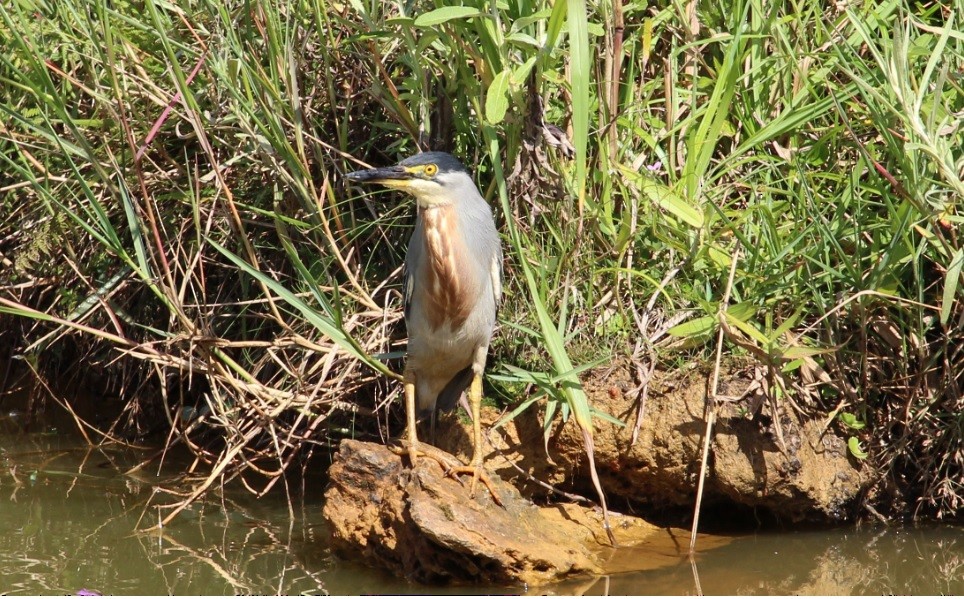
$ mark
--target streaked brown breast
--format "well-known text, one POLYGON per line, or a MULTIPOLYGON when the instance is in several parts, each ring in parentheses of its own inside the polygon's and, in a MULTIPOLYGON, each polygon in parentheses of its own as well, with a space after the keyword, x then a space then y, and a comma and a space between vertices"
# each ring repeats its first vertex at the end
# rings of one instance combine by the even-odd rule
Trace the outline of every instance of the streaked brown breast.
POLYGON ((478 283, 472 279, 476 274, 475 266, 464 261, 469 258, 464 243, 459 237, 457 217, 454 206, 438 206, 423 211, 422 218, 425 235, 425 264, 423 295, 427 303, 425 311, 431 326, 436 329, 447 323, 453 330, 462 326, 470 314, 475 302, 478 283))

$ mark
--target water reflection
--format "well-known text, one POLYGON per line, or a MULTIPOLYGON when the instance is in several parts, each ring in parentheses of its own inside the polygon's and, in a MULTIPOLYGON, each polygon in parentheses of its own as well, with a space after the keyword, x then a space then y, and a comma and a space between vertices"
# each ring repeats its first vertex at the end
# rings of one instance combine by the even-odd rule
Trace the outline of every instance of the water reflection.
MULTIPOLYGON (((171 479, 140 472, 136 477, 122 474, 145 456, 139 452, 113 448, 91 449, 56 435, 7 435, 0 438, 0 591, 21 594, 73 594, 84 588, 112 594, 288 594, 353 591, 323 576, 332 569, 332 559, 327 555, 318 502, 293 506, 297 516, 292 520, 283 494, 258 501, 243 491, 229 491, 192 506, 162 532, 136 533, 157 521, 157 507, 144 509, 158 500, 157 487, 170 485, 171 479)), ((385 579, 385 586, 400 586, 393 579, 385 579)), ((366 572, 367 580, 379 579, 366 572)))
POLYGON ((815 594, 964 594, 964 531, 954 526, 771 533, 746 536, 698 555, 695 570, 684 556, 639 556, 641 566, 661 558, 663 566, 646 571, 573 581, 546 588, 424 588, 331 557, 326 546, 327 533, 320 518, 321 489, 313 488, 299 494, 290 507, 283 491, 258 500, 237 485, 190 507, 161 532, 135 533, 159 520, 158 504, 176 498, 157 494, 158 487, 173 487, 172 476, 184 467, 174 464, 169 474, 123 473, 145 458, 145 453, 119 448, 91 449, 63 435, 21 433, 0 429, 0 592, 19 594, 74 594, 85 588, 108 594, 314 594, 455 593, 640 594, 815 594))
MULTIPOLYGON (((700 556, 697 561, 698 583, 690 566, 684 559, 676 566, 653 571, 622 575, 611 579, 608 590, 612 594, 697 594, 698 584, 706 595, 904 595, 909 594, 964 595, 964 530, 960 526, 938 526, 849 529, 843 530, 770 533, 747 536, 700 556)), ((598 586, 587 591, 596 594, 602 589, 598 586)))

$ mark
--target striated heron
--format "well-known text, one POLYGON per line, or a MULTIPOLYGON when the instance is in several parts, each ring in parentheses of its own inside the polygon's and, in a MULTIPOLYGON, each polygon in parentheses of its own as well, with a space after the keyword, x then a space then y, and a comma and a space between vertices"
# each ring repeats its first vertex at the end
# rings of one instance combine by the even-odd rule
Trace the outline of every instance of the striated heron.
POLYGON ((451 473, 472 475, 471 491, 481 479, 496 501, 500 501, 484 471, 480 418, 483 373, 488 348, 496 322, 496 312, 502 289, 502 252, 491 209, 479 192, 469 172, 455 157, 443 152, 424 152, 406 159, 392 167, 356 171, 346 175, 353 182, 375 183, 412 194, 417 201, 417 220, 406 254, 405 318, 409 339, 403 378, 407 421, 407 452, 413 466, 419 456, 428 456, 438 460, 451 473), (436 409, 452 409, 467 389, 473 424, 473 456, 469 465, 452 468, 419 444, 416 433, 416 416, 434 418, 436 409))

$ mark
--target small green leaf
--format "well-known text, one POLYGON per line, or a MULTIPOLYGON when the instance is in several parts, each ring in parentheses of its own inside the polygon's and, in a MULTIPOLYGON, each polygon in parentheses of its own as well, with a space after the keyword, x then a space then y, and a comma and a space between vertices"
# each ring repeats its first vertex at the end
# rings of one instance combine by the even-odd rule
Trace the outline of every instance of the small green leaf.
POLYGON ((533 56, 513 71, 511 77, 511 83, 515 86, 520 86, 525 83, 537 59, 537 56, 533 56))
POLYGON ((749 302, 742 302, 728 306, 726 313, 740 320, 746 321, 752 318, 756 313, 757 309, 755 305, 749 302))
POLYGON ((848 448, 851 454, 856 458, 860 460, 866 459, 868 455, 861 447, 859 441, 856 437, 850 437, 848 440, 848 448))
POLYGON ((860 430, 865 428, 866 424, 855 415, 848 412, 841 412, 838 417, 841 422, 848 427, 854 430, 860 430))
POLYGON ((485 110, 486 121, 494 125, 499 124, 504 118, 508 109, 509 104, 507 96, 509 79, 511 72, 508 70, 502 70, 493 80, 486 93, 485 110))
POLYGON ((876 288, 878 292, 894 296, 899 295, 900 284, 897 278, 889 274, 885 274, 876 288))
POLYGON ((394 27, 401 28, 406 27, 410 27, 415 25, 415 19, 411 17, 403 17, 393 17, 386 19, 385 23, 394 27))
POLYGON ((806 357, 809 357, 829 352, 829 349, 805 347, 803 346, 793 346, 779 353, 781 358, 787 360, 794 360, 806 357))
POLYGON ((463 19, 472 17, 483 16, 484 14, 476 8, 461 6, 446 6, 423 14, 416 18, 414 22, 415 27, 424 28, 435 26, 456 19, 463 19))

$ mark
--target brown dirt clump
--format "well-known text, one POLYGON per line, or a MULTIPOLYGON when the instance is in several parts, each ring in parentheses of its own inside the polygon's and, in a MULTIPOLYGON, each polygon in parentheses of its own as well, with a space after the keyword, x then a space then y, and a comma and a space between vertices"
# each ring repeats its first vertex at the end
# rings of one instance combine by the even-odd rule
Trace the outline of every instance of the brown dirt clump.
MULTIPOLYGON (((540 585, 573 577, 591 580, 591 576, 655 568, 680 562, 688 532, 657 527, 633 516, 613 515, 610 522, 618 547, 610 546, 598 509, 565 503, 539 507, 523 497, 512 486, 493 476, 493 483, 503 503, 497 506, 482 487, 472 497, 467 487, 446 474, 435 460, 421 457, 415 469, 384 445, 344 440, 332 466, 323 513, 332 535, 332 547, 342 556, 361 559, 413 580, 434 583, 464 582, 540 585)), ((725 538, 701 534, 700 547, 704 550, 726 542, 725 538)), ((455 458, 439 453, 445 461, 455 458)))
MULTIPOLYGON (((838 521, 849 516, 848 508, 870 483, 869 468, 848 454, 845 441, 819 419, 803 417, 784 404, 779 409, 779 426, 775 425, 770 408, 753 405, 753 398, 740 399, 751 384, 750 368, 730 365, 721 375, 720 395, 729 399, 720 406, 712 443, 705 502, 726 501, 752 507, 763 507, 782 518, 838 521)), ((638 405, 626 395, 635 385, 628 368, 619 365, 592 373, 585 385, 593 406, 629 424, 622 428, 597 418, 594 435, 596 462, 604 489, 610 498, 657 506, 692 506, 695 499, 706 423, 704 413, 707 373, 696 367, 671 374, 656 373, 651 382, 643 419, 636 442, 631 441, 638 405)), ((582 440, 573 422, 553 426, 548 441, 544 443, 541 416, 531 409, 488 437, 496 449, 487 456, 489 467, 531 496, 545 495, 547 491, 528 477, 593 497, 582 440), (528 475, 521 475, 512 463, 528 475)), ((450 451, 466 447, 466 431, 451 416, 439 428, 445 432, 438 445, 450 451)), ((500 415, 491 409, 482 415, 489 425, 500 415)))

